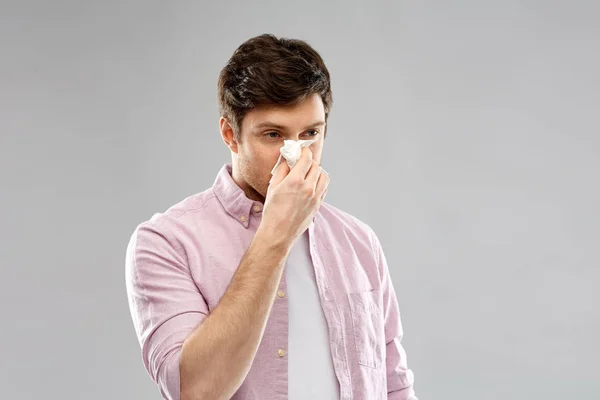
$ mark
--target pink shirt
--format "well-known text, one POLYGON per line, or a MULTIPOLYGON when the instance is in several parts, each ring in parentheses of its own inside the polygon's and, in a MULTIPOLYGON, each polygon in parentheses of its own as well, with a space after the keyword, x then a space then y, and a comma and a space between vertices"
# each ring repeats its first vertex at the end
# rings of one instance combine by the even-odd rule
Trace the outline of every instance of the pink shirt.
MULTIPOLYGON (((225 291, 260 223, 263 203, 248 199, 231 177, 231 164, 225 164, 220 170, 212 187, 189 197, 165 211, 140 224, 132 234, 126 253, 126 286, 131 314, 140 345, 144 366, 165 399, 179 400, 179 361, 183 342, 214 308, 225 291)), ((398 304, 383 250, 377 236, 366 223, 324 202, 308 229, 310 249, 323 312, 329 327, 329 345, 342 400, 417 400, 413 389, 414 375, 408 367, 406 354, 401 344, 403 332, 398 304)), ((276 296, 261 343, 246 379, 232 399, 237 400, 287 399, 288 373, 286 352, 288 336, 288 309, 285 273, 280 282, 280 296, 276 296)))

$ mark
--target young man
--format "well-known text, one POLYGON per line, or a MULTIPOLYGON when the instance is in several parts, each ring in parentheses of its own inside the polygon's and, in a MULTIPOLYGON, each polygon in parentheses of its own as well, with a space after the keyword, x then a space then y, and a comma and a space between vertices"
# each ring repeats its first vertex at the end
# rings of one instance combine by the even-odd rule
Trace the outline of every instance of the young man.
POLYGON ((414 400, 413 379, 401 341, 403 333, 397 300, 381 245, 371 227, 323 201, 330 177, 320 168, 328 116, 332 103, 329 73, 320 55, 305 42, 262 35, 244 42, 235 52, 219 76, 220 129, 223 140, 231 151, 232 162, 222 166, 212 187, 186 199, 137 226, 127 248, 126 279, 130 310, 142 350, 143 363, 165 399, 198 400, 203 399, 276 400, 281 399, 414 400), (292 170, 284 160, 270 175, 278 160, 284 140, 316 140, 303 150, 292 170))

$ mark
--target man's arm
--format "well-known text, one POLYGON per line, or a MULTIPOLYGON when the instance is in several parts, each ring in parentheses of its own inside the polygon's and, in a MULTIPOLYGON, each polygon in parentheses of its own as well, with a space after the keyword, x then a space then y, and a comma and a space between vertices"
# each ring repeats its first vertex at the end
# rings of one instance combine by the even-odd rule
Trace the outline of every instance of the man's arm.
POLYGON ((170 238, 163 227, 151 222, 140 225, 132 236, 127 251, 126 274, 127 290, 131 313, 141 346, 144 365, 166 400, 229 399, 238 390, 248 373, 262 338, 291 244, 259 228, 242 259, 226 291, 215 308, 209 313, 208 307, 191 276, 188 266, 174 239, 170 238))
POLYGON ((284 243, 280 243, 266 233, 258 231, 251 243, 219 304, 200 326, 187 339, 183 345, 180 364, 181 386, 181 400, 212 399, 230 399, 242 384, 249 371, 261 341, 282 274, 290 246, 284 243))
POLYGON ((181 377, 181 400, 220 399, 226 400, 232 397, 241 385, 249 371, 261 341, 289 251, 296 240, 309 226, 323 200, 330 179, 312 158, 312 152, 307 148, 303 148, 300 158, 291 172, 287 163, 282 163, 276 168, 268 189, 260 225, 225 293, 212 313, 190 336, 183 345, 180 365, 181 377))
POLYGON ((397 299, 389 271, 386 258, 381 245, 375 233, 371 229, 371 238, 373 245, 378 269, 382 280, 381 285, 383 300, 383 306, 385 330, 386 352, 387 387, 389 400, 418 400, 415 394, 413 386, 414 382, 414 376, 412 371, 407 367, 407 355, 401 343, 403 335, 403 331, 397 299))

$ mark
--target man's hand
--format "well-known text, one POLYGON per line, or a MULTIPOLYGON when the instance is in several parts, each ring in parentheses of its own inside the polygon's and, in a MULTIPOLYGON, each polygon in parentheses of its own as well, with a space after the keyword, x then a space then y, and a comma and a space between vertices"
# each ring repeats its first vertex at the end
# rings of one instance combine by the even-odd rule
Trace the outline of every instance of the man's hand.
POLYGON ((261 232, 272 235, 273 239, 291 245, 308 227, 323 201, 331 179, 312 158, 312 151, 306 146, 302 151, 300 158, 291 170, 286 162, 282 162, 275 171, 270 183, 265 200, 263 215, 259 228, 261 232))

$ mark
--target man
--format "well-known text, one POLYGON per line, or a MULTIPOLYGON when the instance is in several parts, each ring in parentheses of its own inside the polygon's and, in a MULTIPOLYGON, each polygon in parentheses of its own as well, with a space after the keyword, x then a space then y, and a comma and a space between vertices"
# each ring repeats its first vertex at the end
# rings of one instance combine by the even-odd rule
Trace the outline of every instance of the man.
POLYGON ((329 113, 332 101, 329 73, 320 55, 305 42, 262 35, 246 41, 235 52, 219 76, 220 132, 232 155, 232 163, 223 165, 212 187, 189 197, 136 227, 127 248, 126 279, 130 309, 142 351, 143 363, 165 399, 249 399, 263 400, 292 399, 415 400, 412 371, 408 368, 401 340, 403 334, 397 300, 381 245, 371 227, 323 201, 330 181, 328 175, 320 168, 329 113), (271 174, 285 140, 314 140, 291 169, 284 160, 271 174))

